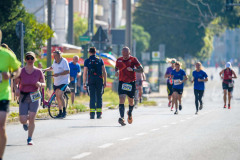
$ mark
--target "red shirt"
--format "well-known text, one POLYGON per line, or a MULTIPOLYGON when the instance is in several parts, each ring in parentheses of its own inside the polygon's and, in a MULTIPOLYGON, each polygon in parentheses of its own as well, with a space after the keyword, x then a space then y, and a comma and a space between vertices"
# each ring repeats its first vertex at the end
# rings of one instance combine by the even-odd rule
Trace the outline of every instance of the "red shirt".
POLYGON ((135 68, 139 67, 141 65, 139 61, 138 62, 137 58, 130 56, 131 57, 127 60, 124 60, 123 57, 118 58, 116 62, 116 66, 119 70, 119 81, 122 81, 127 83, 130 82, 136 81, 136 73, 132 71, 128 71, 127 69, 128 67, 135 68))
POLYGON ((225 69, 224 72, 224 77, 223 82, 228 84, 228 83, 232 81, 232 77, 233 73, 231 69, 227 69, 229 70, 225 69))

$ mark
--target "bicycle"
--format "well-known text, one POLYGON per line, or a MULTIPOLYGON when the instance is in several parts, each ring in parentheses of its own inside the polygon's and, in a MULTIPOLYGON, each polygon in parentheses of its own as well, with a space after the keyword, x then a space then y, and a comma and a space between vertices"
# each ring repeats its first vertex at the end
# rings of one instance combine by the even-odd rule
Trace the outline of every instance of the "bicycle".
MULTIPOLYGON (((55 118, 58 114, 58 105, 57 103, 55 91, 54 91, 47 102, 45 99, 45 95, 44 88, 42 88, 41 93, 41 101, 43 108, 48 108, 48 112, 50 116, 50 117, 55 118)), ((68 103, 69 98, 67 94, 68 93, 70 93, 70 90, 67 83, 65 86, 61 88, 62 92, 63 90, 64 92, 63 96, 65 103, 67 109, 68 103)), ((48 79, 46 78, 50 76, 45 76, 45 79, 48 79)), ((54 75, 49 75, 52 76, 54 75)))

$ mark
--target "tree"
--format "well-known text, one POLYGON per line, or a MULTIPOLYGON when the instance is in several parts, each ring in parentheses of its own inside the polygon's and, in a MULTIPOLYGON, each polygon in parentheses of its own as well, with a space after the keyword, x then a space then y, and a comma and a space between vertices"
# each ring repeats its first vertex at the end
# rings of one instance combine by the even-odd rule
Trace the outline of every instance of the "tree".
POLYGON ((77 14, 74 14, 74 35, 75 45, 80 46, 85 43, 83 42, 81 42, 79 38, 81 36, 88 30, 88 23, 86 19, 82 18, 77 14))
POLYGON ((136 54, 137 58, 141 60, 141 54, 146 51, 149 47, 150 40, 151 38, 150 39, 150 34, 146 32, 145 32, 143 27, 135 24, 133 24, 132 27, 132 39, 135 40, 136 40, 136 54))
POLYGON ((225 13, 225 0, 179 0, 176 4, 176 0, 140 0, 139 4, 136 8, 134 15, 134 22, 144 27, 145 31, 147 31, 151 36, 151 49, 154 50, 158 49, 159 44, 166 44, 166 55, 170 57, 183 57, 186 55, 191 55, 200 59, 204 59, 210 56, 212 49, 213 36, 216 34, 221 34, 227 28, 233 28, 239 26, 239 8, 236 7, 232 12, 225 13))
POLYGON ((24 23, 26 30, 24 40, 24 52, 31 51, 38 52, 43 45, 45 44, 46 40, 52 37, 54 32, 50 29, 48 25, 44 24, 38 23, 35 18, 34 15, 28 13, 25 9, 22 3, 22 0, 1 0, 0 5, 0 27, 3 33, 3 38, 2 42, 8 44, 9 47, 14 51, 18 58, 20 58, 20 39, 17 38, 15 28, 18 21, 22 21, 24 23))

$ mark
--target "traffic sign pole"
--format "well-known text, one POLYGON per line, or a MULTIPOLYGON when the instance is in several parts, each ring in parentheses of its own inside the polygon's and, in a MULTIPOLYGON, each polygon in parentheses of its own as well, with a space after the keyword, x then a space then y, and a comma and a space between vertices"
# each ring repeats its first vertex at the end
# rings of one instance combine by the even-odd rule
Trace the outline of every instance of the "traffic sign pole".
POLYGON ((21 42, 20 40, 21 48, 21 62, 23 68, 24 61, 23 63, 24 57, 24 38, 23 27, 23 23, 21 23, 21 42))

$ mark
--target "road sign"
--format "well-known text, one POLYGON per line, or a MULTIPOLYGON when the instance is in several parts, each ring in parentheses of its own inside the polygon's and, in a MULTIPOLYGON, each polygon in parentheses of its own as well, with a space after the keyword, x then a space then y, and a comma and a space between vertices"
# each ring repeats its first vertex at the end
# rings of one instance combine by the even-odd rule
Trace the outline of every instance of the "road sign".
POLYGON ((160 61, 160 52, 158 51, 153 51, 152 54, 152 61, 160 61))
POLYGON ((16 29, 15 27, 17 37, 20 38, 21 38, 21 25, 23 28, 23 37, 25 34, 25 25, 20 21, 19 20, 17 24, 16 25, 16 29))
POLYGON ((90 36, 79 36, 80 41, 90 41, 90 36))

